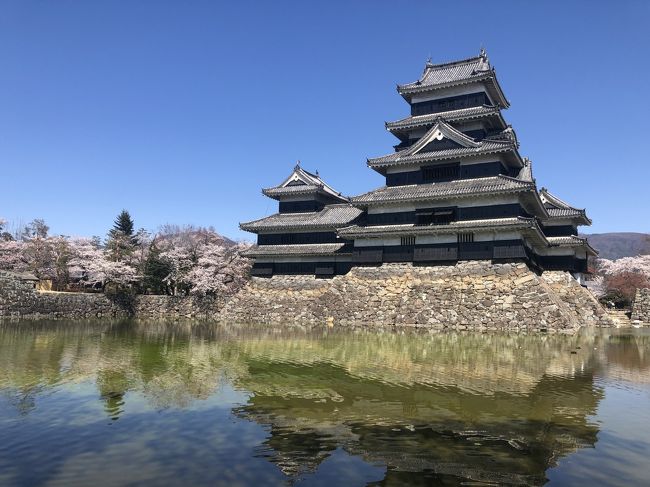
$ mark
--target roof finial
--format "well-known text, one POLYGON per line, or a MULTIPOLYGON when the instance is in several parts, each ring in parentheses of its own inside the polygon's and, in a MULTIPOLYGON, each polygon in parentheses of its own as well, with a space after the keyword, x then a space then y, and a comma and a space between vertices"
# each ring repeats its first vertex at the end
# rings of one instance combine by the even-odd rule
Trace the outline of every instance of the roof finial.
POLYGON ((481 46, 479 56, 479 60, 478 65, 475 71, 476 72, 481 72, 490 70, 489 60, 485 49, 483 46, 481 46))
POLYGON ((297 162, 294 168, 294 171, 301 169, 301 165, 300 167, 301 161, 299 160, 297 160, 297 162))
POLYGON ((316 176, 319 176, 319 172, 317 168, 315 172, 316 176))

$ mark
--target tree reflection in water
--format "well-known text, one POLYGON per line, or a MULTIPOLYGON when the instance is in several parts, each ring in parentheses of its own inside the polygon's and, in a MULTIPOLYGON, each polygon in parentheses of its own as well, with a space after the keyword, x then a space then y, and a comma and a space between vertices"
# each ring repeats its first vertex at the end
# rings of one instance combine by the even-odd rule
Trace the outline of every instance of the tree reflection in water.
POLYGON ((598 426, 591 420, 604 393, 593 376, 612 374, 630 380, 646 381, 650 372, 649 334, 586 330, 577 336, 366 331, 327 329, 266 328, 130 322, 73 324, 27 323, 0 326, 0 387, 20 414, 28 415, 39 409, 39 400, 48 390, 93 381, 106 418, 115 421, 127 414, 130 398, 141 397, 152 411, 167 409, 193 410, 197 403, 219 394, 224 383, 246 393, 247 402, 231 406, 233 417, 260 424, 268 433, 254 453, 278 466, 289 479, 299 479, 316 471, 339 448, 371 464, 385 467, 385 477, 378 485, 426 484, 471 481, 504 484, 542 484, 547 470, 563 456, 597 443, 598 426))

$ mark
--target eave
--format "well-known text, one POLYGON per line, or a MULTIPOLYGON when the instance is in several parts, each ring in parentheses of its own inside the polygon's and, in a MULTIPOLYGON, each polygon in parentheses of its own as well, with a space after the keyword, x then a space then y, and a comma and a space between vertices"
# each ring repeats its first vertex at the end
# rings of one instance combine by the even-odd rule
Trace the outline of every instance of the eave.
POLYGON ((339 243, 317 244, 272 245, 255 245, 241 254, 246 257, 282 257, 289 256, 293 257, 302 256, 324 256, 347 255, 352 254, 349 252, 342 252, 347 244, 344 241, 339 243))
POLYGON ((386 187, 352 198, 352 203, 356 206, 362 208, 391 204, 398 204, 412 202, 450 200, 472 198, 479 196, 495 196, 508 194, 531 193, 536 193, 535 182, 524 181, 503 175, 486 178, 466 179, 447 182, 416 185, 386 187), (467 187, 472 184, 483 185, 475 188, 467 187), (411 195, 407 191, 420 189, 419 193, 412 191, 411 195), (400 196, 399 191, 407 192, 400 196), (380 196, 379 191, 385 192, 380 196))
POLYGON ((474 148, 459 148, 427 152, 421 152, 412 156, 404 156, 404 157, 392 155, 375 158, 367 159, 367 166, 384 175, 386 174, 386 169, 390 167, 396 167, 429 162, 464 159, 479 156, 497 154, 503 154, 510 155, 515 167, 523 167, 523 160, 517 149, 516 144, 504 141, 500 143, 496 141, 490 141, 496 144, 486 148, 482 147, 474 148))
POLYGON ((598 252, 589 244, 587 239, 573 235, 571 236, 546 237, 551 247, 585 248, 588 254, 592 256, 598 256, 598 252))
POLYGON ((453 87, 485 82, 487 88, 493 102, 504 109, 508 108, 510 105, 504 94, 496 77, 495 69, 491 69, 483 74, 469 78, 436 84, 425 84, 397 85, 397 92, 408 102, 411 103, 413 95, 440 90, 453 87))
POLYGON ((385 122, 386 129, 395 135, 407 133, 416 128, 431 126, 436 123, 437 119, 440 118, 452 123, 485 118, 497 118, 501 129, 505 129, 507 125, 500 111, 500 108, 495 106, 487 106, 483 105, 484 111, 477 110, 473 111, 466 109, 461 109, 444 112, 439 112, 425 115, 411 116, 392 122, 385 122))

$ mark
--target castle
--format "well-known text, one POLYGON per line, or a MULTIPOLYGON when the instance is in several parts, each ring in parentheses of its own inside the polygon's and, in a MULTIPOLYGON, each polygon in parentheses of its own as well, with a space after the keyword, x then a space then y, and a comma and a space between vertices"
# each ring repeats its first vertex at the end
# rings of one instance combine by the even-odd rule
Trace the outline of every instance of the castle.
POLYGON ((485 51, 476 57, 442 64, 427 62, 421 77, 414 82, 397 86, 397 91, 410 105, 410 115, 400 120, 386 123, 386 127, 399 141, 393 153, 368 160, 367 165, 385 177, 385 186, 358 196, 347 197, 336 191, 319 176, 297 165, 289 176, 277 186, 263 189, 263 194, 278 201, 278 212, 264 218, 240 224, 241 229, 257 234, 257 244, 245 253, 254 259, 252 274, 256 276, 299 274, 327 277, 344 274, 356 266, 371 266, 386 263, 409 263, 426 266, 476 260, 490 260, 494 262, 524 262, 537 273, 547 270, 569 271, 580 283, 587 268, 587 258, 597 254, 584 238, 578 237, 578 226, 592 224, 584 210, 575 208, 543 188, 537 189, 530 160, 521 156, 515 131, 504 120, 502 111, 509 106, 485 51))

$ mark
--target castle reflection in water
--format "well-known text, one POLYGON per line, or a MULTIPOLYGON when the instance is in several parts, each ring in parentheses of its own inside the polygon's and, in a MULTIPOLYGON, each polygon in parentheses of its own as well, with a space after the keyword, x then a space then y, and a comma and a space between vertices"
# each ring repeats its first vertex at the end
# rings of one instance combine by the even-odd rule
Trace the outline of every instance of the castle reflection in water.
POLYGON ((0 389, 20 417, 37 414, 51 391, 80 384, 93 384, 106 421, 117 422, 129 415, 129 400, 138 404, 138 412, 169 410, 190 411, 229 388, 242 393, 244 400, 229 404, 230 415, 235 421, 254 422, 266 432, 255 448, 254 456, 275 464, 287 479, 298 479, 318 471, 323 462, 339 450, 384 469, 382 485, 452 483, 470 481, 512 484, 544 484, 546 472, 562 457, 596 444, 599 428, 593 418, 604 392, 595 376, 610 376, 630 381, 650 382, 650 335, 587 330, 575 336, 441 333, 283 329, 228 326, 206 327, 125 322, 108 324, 6 324, 0 327, 0 389))

